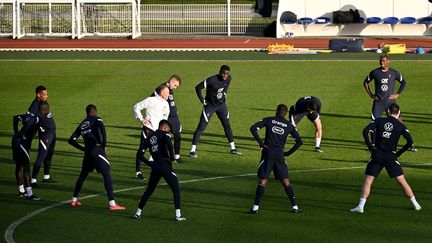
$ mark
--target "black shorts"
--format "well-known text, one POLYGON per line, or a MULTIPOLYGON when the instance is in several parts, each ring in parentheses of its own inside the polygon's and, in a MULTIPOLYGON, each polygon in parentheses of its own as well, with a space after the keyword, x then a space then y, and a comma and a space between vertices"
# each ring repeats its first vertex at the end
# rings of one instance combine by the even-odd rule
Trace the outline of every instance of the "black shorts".
POLYGON ((82 168, 92 172, 93 172, 95 168, 98 173, 104 172, 108 172, 110 169, 110 163, 107 158, 104 150, 100 147, 97 147, 91 151, 85 153, 82 165, 82 168))
POLYGON ((172 128, 172 132, 173 134, 176 133, 181 133, 182 129, 182 127, 178 116, 169 116, 168 118, 168 122, 169 122, 172 128))
POLYGON ((397 160, 397 155, 391 152, 382 152, 376 150, 372 152, 372 155, 368 163, 366 168, 365 175, 368 175, 376 177, 380 174, 381 170, 385 167, 386 170, 390 178, 398 177, 399 176, 403 175, 403 171, 401 166, 399 162, 397 160))
POLYGON ((271 158, 273 157, 268 158, 264 156, 263 156, 259 164, 257 175, 260 179, 268 179, 270 175, 271 171, 273 171, 274 177, 277 179, 284 179, 288 178, 288 168, 284 158, 271 158))
POLYGON ((297 114, 294 108, 294 106, 291 106, 289 112, 289 119, 291 123, 295 126, 302 120, 304 116, 307 116, 310 121, 313 122, 318 118, 319 118, 320 109, 321 107, 316 108, 319 110, 311 113, 308 112, 298 113, 297 114))
POLYGON ((29 164, 30 162, 30 154, 29 156, 30 151, 31 143, 26 142, 22 141, 22 139, 15 135, 14 135, 11 143, 12 147, 13 159, 17 165, 29 164))
POLYGON ((383 101, 384 100, 374 100, 372 108, 371 117, 372 120, 376 120, 376 119, 381 117, 384 111, 385 112, 387 113, 387 109, 393 104, 397 104, 395 100, 389 100, 391 99, 383 101))

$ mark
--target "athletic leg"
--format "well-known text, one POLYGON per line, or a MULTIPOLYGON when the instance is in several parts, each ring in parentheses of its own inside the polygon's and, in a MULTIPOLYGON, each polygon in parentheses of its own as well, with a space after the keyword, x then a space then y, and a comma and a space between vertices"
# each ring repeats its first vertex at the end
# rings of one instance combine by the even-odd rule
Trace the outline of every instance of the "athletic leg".
POLYGON ((401 176, 395 177, 396 181, 399 183, 403 190, 405 194, 410 200, 412 203, 415 210, 417 211, 421 210, 421 207, 417 201, 411 188, 406 180, 402 174, 401 176))
POLYGON ((204 106, 203 109, 200 119, 200 121, 198 125, 194 134, 192 142, 192 146, 196 145, 202 133, 206 128, 214 112, 213 107, 208 106, 204 106))
POLYGON ((285 178, 280 180, 282 185, 283 186, 286 193, 288 197, 293 208, 294 209, 298 209, 296 198, 294 192, 293 188, 288 178, 285 178), (295 208, 296 206, 297 208, 295 208))
POLYGON ((47 145, 48 147, 47 155, 43 162, 44 164, 44 178, 45 180, 49 180, 50 178, 50 173, 51 163, 54 152, 56 142, 56 138, 54 134, 51 139, 53 140, 47 145))
POLYGON ((255 195, 254 204, 252 210, 253 211, 257 211, 259 207, 261 201, 264 194, 266 185, 268 181, 268 179, 259 179, 259 182, 257 186, 255 195))
POLYGON ((88 167, 86 163, 88 163, 86 160, 86 156, 83 161, 83 162, 80 174, 76 182, 73 194, 74 199, 75 198, 77 198, 85 180, 90 172, 90 168, 88 167))
POLYGON ((138 208, 141 209, 145 206, 148 200, 155 190, 156 187, 158 183, 162 176, 161 175, 161 174, 154 172, 152 168, 152 170, 146 190, 142 196, 139 203, 138 208))
POLYGON ((170 172, 164 174, 164 178, 167 183, 172 191, 173 195, 175 209, 181 209, 181 200, 180 189, 178 181, 176 174, 172 171, 168 171, 170 172))
POLYGON ((42 139, 39 140, 38 152, 36 160, 33 168, 32 175, 31 183, 37 183, 37 177, 43 162, 44 162, 48 154, 48 147, 46 142, 42 139))

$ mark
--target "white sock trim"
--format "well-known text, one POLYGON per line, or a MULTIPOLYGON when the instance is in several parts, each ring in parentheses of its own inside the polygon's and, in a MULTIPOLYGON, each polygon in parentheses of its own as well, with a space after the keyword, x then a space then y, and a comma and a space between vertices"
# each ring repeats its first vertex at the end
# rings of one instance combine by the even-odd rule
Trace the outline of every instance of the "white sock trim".
POLYGON ((179 154, 175 154, 174 157, 175 161, 176 160, 180 158, 180 155, 179 154))
POLYGON ((196 145, 192 145, 191 148, 190 152, 195 152, 196 150, 196 145))
POLYGON ((43 179, 47 180, 48 178, 49 180, 50 176, 49 174, 47 175, 44 174, 43 179))
POLYGON ((37 179, 32 178, 31 181, 31 183, 37 183, 37 179))
POLYGON ((236 149, 235 144, 234 142, 230 142, 229 144, 231 148, 231 150, 232 150, 236 149))
POLYGON ((181 209, 176 209, 175 211, 176 217, 181 217, 181 209))
POLYGON ((109 203, 110 206, 115 206, 116 205, 115 200, 110 200, 109 203))
POLYGON ((136 215, 140 216, 142 212, 142 209, 138 208, 137 207, 136 215))
POLYGON ((315 141, 315 147, 320 147, 321 139, 322 138, 316 138, 315 141))
POLYGON ((18 187, 19 189, 20 194, 21 193, 25 193, 24 185, 19 185, 18 187))
POLYGON ((253 205, 252 210, 257 211, 255 210, 259 210, 259 205, 253 205))

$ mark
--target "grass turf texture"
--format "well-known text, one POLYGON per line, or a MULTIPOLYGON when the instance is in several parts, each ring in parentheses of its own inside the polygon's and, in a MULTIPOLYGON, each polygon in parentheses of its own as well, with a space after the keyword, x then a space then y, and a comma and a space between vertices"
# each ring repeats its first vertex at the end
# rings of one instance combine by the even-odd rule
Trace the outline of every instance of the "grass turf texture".
MULTIPOLYGON (((107 154, 112 166, 111 170, 115 190, 145 186, 147 182, 134 179, 134 159, 139 140, 139 123, 133 118, 131 107, 138 101, 143 99, 172 73, 178 73, 185 81, 175 93, 183 129, 182 157, 187 163, 174 165, 180 181, 236 175, 251 175, 181 184, 183 212, 188 221, 178 223, 173 221, 174 214, 171 192, 167 186, 159 186, 143 212, 142 218, 138 221, 131 219, 144 188, 115 193, 117 201, 128 208, 124 212, 108 212, 106 195, 83 200, 83 207, 71 208, 66 204, 46 211, 20 224, 15 230, 14 237, 16 241, 54 242, 91 241, 211 242, 216 241, 257 242, 289 239, 293 241, 428 241, 431 222, 432 192, 430 188, 431 128, 432 109, 429 105, 430 69, 431 61, 406 61, 393 59, 415 59, 419 56, 393 56, 391 66, 399 70, 409 82, 398 102, 419 151, 415 153, 406 152, 400 160, 405 169, 406 176, 423 208, 422 212, 415 212, 397 184, 384 173, 375 181, 363 215, 352 214, 347 211, 357 204, 365 166, 369 155, 362 142, 361 131, 368 122, 371 104, 361 84, 366 74, 378 64, 376 53, 269 57, 262 53, 193 53, 189 56, 184 53, 131 53, 28 52, 6 53, 2 52, 0 58, 16 61, 0 61, 1 84, 0 157, 0 195, 1 217, 0 228, 3 233, 12 222, 38 209, 70 199, 81 166, 82 154, 67 144, 67 139, 85 115, 85 106, 90 103, 96 104, 107 128, 108 140, 107 154), (294 188, 300 205, 306 211, 300 215, 291 215, 289 202, 278 181, 271 180, 266 190, 259 215, 245 214, 253 201, 256 184, 255 174, 259 157, 257 144, 252 140, 249 130, 250 125, 263 117, 273 115, 275 107, 280 103, 291 105, 302 95, 315 95, 323 101, 322 118, 324 126, 323 153, 313 153, 313 126, 305 119, 297 126, 305 142, 298 152, 287 159, 294 188), (47 86, 53 114, 56 121, 58 139, 53 160, 52 176, 59 182, 54 184, 39 183, 42 188, 33 190, 44 201, 32 202, 18 198, 10 147, 12 132, 11 120, 13 115, 25 112, 34 96, 34 87, 41 83, 47 86), (231 156, 219 121, 214 116, 197 147, 198 159, 187 158, 193 132, 199 120, 201 106, 195 94, 194 85, 216 72, 221 64, 231 65, 233 80, 228 93, 228 105, 237 146, 244 155, 231 156), (326 57, 329 61, 290 61, 296 59, 306 60, 326 57), (345 170, 308 171, 312 170, 349 167, 345 170), (281 59, 277 62, 263 61, 259 59, 281 59), (171 62, 139 59, 176 60, 171 62), (41 60, 29 62, 21 59, 41 60), (61 62, 54 59, 70 59, 61 62), (130 62, 114 60, 137 60, 130 62), (202 59, 207 61, 187 61, 202 59), (111 59, 106 61, 93 59, 111 59)), ((80 196, 98 194, 104 191, 101 175, 92 173, 86 181, 80 196)), ((34 141, 31 156, 33 165, 37 146, 34 141)), ((148 176, 149 170, 144 166, 144 174, 148 176)))

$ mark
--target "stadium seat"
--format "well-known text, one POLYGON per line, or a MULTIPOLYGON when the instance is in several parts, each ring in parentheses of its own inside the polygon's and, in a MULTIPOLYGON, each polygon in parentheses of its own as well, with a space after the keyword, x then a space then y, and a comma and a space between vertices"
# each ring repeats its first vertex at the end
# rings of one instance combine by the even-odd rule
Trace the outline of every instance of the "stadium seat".
POLYGON ((319 17, 315 19, 315 24, 327 24, 331 23, 331 22, 330 18, 326 17, 319 17))
POLYGON ((312 24, 314 22, 312 18, 308 17, 302 17, 304 18, 300 18, 298 21, 299 24, 305 25, 312 24))
POLYGON ((412 17, 404 17, 400 19, 400 23, 403 24, 414 24, 416 22, 416 18, 412 17))
POLYGON ((366 22, 372 24, 377 24, 382 22, 382 19, 379 17, 368 17, 366 22))
POLYGON ((383 19, 383 23, 388 24, 397 24, 399 21, 400 20, 396 17, 387 17, 383 19))
POLYGON ((419 18, 418 23, 419 24, 432 24, 432 17, 421 17, 423 18, 419 18))

